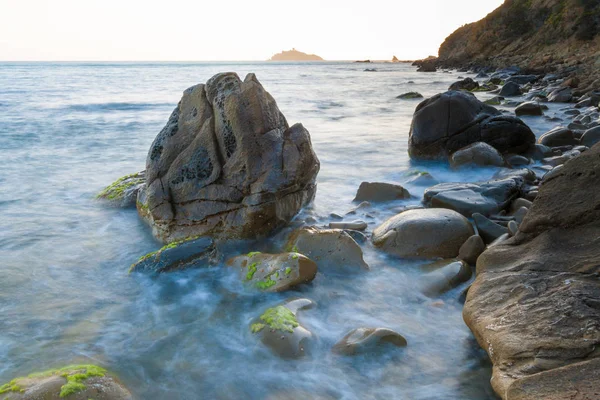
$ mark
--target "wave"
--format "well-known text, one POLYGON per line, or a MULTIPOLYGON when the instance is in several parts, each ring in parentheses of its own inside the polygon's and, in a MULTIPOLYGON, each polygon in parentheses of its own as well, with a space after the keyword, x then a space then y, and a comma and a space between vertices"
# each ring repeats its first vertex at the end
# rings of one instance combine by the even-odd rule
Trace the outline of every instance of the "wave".
POLYGON ((77 104, 69 105, 65 107, 68 110, 76 112, 104 112, 127 111, 138 111, 148 109, 168 107, 174 107, 174 105, 170 103, 146 103, 124 102, 110 102, 108 103, 99 103, 77 104))

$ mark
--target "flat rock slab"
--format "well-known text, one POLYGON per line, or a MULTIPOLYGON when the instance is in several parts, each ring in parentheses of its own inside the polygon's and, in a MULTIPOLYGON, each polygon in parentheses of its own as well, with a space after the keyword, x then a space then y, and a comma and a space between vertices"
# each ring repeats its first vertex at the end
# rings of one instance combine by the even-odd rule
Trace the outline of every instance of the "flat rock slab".
POLYGON ((142 257, 130 267, 130 272, 151 272, 160 273, 183 269, 191 267, 206 266, 214 263, 218 258, 218 252, 212 239, 205 237, 193 238, 171 243, 154 252, 148 254, 142 257))

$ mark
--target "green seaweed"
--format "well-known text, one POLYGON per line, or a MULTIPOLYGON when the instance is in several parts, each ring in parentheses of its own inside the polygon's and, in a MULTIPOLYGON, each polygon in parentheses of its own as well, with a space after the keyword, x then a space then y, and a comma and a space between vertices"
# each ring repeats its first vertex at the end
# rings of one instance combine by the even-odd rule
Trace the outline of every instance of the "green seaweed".
POLYGON ((265 328, 265 324, 259 323, 254 323, 256 324, 252 324, 250 328, 252 333, 257 333, 261 331, 261 330, 265 328))
POLYGON ((276 281, 271 279, 271 275, 269 275, 265 280, 257 282, 256 285, 257 288, 261 290, 265 290, 275 285, 276 283, 276 281))
POLYGON ((249 265, 247 274, 246 275, 246 281, 250 281, 253 277, 257 270, 257 264, 256 262, 249 265))
POLYGON ((133 272, 136 266, 142 262, 152 257, 159 257, 161 253, 168 249, 172 249, 184 243, 195 240, 201 237, 203 235, 198 235, 192 237, 186 238, 178 241, 172 242, 155 251, 142 256, 134 263, 130 266, 129 273, 133 272))
POLYGON ((120 178, 104 189, 95 197, 98 199, 103 199, 114 200, 122 197, 124 192, 128 189, 132 187, 145 182, 145 178, 138 177, 139 173, 135 173, 133 174, 127 175, 120 178))
POLYGON ((291 267, 287 267, 285 270, 285 275, 287 276, 291 274, 292 270, 292 268, 291 267))
POLYGON ((253 252, 249 252, 246 256, 250 258, 254 257, 256 255, 261 254, 261 252, 257 251, 253 252))
MULTIPOLYGON (((104 369, 95 365, 71 365, 58 369, 50 370, 38 373, 34 373, 27 376, 27 378, 40 378, 49 377, 54 375, 63 377, 68 381, 61 388, 60 397, 63 398, 75 393, 85 390, 87 387, 83 382, 91 377, 104 377, 107 371, 104 369)), ((24 389, 17 384, 18 380, 24 378, 17 378, 12 380, 8 383, 0 386, 0 395, 9 392, 24 392, 24 389)))
POLYGON ((263 325, 257 332, 261 330, 266 326, 273 330, 278 330, 286 332, 293 333, 294 328, 299 326, 296 316, 287 308, 283 306, 277 306, 266 310, 259 318, 262 323, 253 324, 250 329, 257 329, 259 325, 263 325))

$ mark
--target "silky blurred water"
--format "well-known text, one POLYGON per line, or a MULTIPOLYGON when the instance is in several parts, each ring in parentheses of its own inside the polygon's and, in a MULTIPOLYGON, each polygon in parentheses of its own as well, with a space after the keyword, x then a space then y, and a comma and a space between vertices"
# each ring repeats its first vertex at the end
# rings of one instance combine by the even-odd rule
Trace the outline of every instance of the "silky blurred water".
MULTIPOLYGON (((440 164, 411 165, 407 152, 407 136, 416 101, 395 99, 397 95, 415 90, 427 97, 443 91, 457 79, 458 73, 419 74, 407 64, 373 64, 377 72, 364 72, 365 65, 349 63, 284 64, 274 63, 134 64, 0 63, 0 383, 20 375, 78 361, 94 362, 116 372, 138 399, 295 399, 318 398, 349 399, 492 399, 489 362, 463 322, 458 296, 466 284, 434 300, 421 295, 416 284, 423 273, 418 263, 385 256, 366 243, 363 247, 371 272, 347 276, 322 270, 312 284, 284 294, 259 294, 243 288, 234 272, 223 267, 187 271, 156 277, 127 273, 130 264, 143 254, 160 248, 134 210, 115 210, 93 200, 96 193, 118 177, 144 169, 147 150, 186 88, 206 80, 219 71, 236 71, 241 77, 253 71, 275 99, 290 124, 302 122, 310 132, 321 163, 315 206, 299 215, 297 224, 308 215, 327 225, 330 212, 344 214, 356 206, 351 202, 361 181, 407 182, 410 170, 427 170, 439 181, 474 181, 492 177, 494 168, 454 172, 440 164), (281 360, 262 347, 249 332, 248 323, 265 309, 292 296, 314 299, 318 307, 299 313, 300 322, 318 337, 309 357, 299 360, 281 360), (408 338, 408 348, 352 358, 334 356, 330 347, 350 330, 360 326, 381 326, 396 330, 408 338)), ((405 204, 419 204, 424 188, 406 185, 415 198, 379 207, 348 219, 367 218, 370 230, 405 204)), ((285 235, 280 234, 271 242, 234 244, 228 256, 254 249, 275 249, 285 235)), ((526 120, 538 135, 553 126, 540 117, 526 120)))

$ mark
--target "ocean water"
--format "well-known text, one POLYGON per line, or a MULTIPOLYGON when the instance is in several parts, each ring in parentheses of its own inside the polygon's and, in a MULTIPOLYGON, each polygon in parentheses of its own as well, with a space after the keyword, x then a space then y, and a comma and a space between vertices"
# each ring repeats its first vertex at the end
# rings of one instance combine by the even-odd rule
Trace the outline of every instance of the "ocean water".
MULTIPOLYGON (((405 184, 412 170, 428 170, 439 182, 488 180, 496 171, 492 167, 455 172, 440 163, 412 164, 407 155, 407 141, 410 121, 418 100, 398 100, 396 95, 415 90, 427 97, 443 91, 462 74, 456 72, 423 74, 406 64, 371 64, 378 72, 364 72, 365 64, 343 63, 0 63, 0 384, 20 375, 76 362, 92 362, 114 371, 138 399, 478 399, 496 399, 490 386, 491 365, 463 322, 458 298, 467 283, 438 298, 427 298, 418 289, 423 263, 388 257, 365 242, 363 249, 372 271, 351 276, 322 271, 312 283, 284 294, 259 294, 242 287, 235 272, 223 266, 184 271, 157 277, 128 273, 129 265, 145 253, 160 248, 134 210, 113 209, 94 200, 95 194, 118 177, 144 169, 147 150, 186 88, 205 81, 217 72, 235 71, 242 77, 252 71, 276 100, 290 124, 302 122, 309 131, 321 164, 315 204, 300 214, 292 226, 299 226, 309 214, 326 226, 332 213, 344 214, 357 205, 351 202, 361 181, 381 181, 405 184), (281 360, 268 351, 249 334, 248 324, 265 309, 291 297, 307 297, 317 302, 316 308, 299 313, 300 322, 317 336, 309 356, 299 360, 281 360), (363 325, 392 328, 406 337, 409 347, 351 358, 333 355, 330 347, 350 330, 363 325)), ((407 185, 413 199, 379 206, 366 215, 360 213, 347 219, 366 219, 371 229, 406 205, 419 204, 424 188, 407 185)), ((268 241, 236 243, 227 252, 231 256, 251 250, 277 249, 287 230, 268 241)), ((554 126, 541 117, 524 119, 538 135, 554 126)), ((547 114, 559 112, 555 105, 547 114)))

